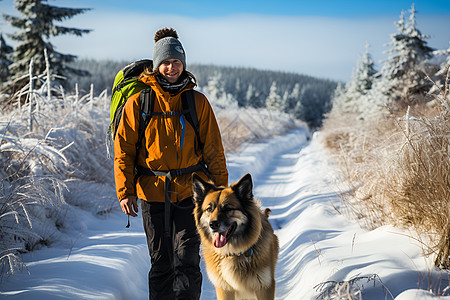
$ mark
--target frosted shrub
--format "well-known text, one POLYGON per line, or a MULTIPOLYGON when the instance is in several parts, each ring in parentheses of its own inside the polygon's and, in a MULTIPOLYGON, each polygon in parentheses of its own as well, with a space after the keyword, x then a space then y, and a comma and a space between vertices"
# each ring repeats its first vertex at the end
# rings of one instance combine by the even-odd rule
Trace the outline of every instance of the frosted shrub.
POLYGON ((17 106, 0 116, 0 192, 0 261, 2 268, 2 277, 23 267, 19 254, 65 239, 61 229, 73 227, 73 219, 65 220, 70 214, 70 206, 73 205, 90 210, 94 213, 103 212, 115 202, 112 198, 97 196, 95 203, 88 197, 83 201, 73 196, 77 186, 89 181, 107 184, 113 187, 112 161, 106 159, 104 137, 109 116, 105 104, 106 98, 96 98, 69 96, 53 96, 49 99, 44 90, 35 90, 32 97, 31 116, 29 113, 29 104, 17 106), (30 133, 29 121, 30 115, 34 125, 30 133))

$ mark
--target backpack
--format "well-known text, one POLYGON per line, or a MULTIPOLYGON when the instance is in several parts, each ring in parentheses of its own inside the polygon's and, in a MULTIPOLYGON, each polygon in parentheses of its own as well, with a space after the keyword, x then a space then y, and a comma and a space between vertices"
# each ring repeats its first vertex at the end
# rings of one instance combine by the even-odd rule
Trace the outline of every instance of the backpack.
POLYGON ((127 65, 118 72, 115 77, 112 89, 110 112, 110 124, 107 131, 106 144, 108 158, 113 158, 113 145, 118 125, 122 115, 123 108, 128 98, 144 89, 148 88, 148 85, 138 80, 139 75, 143 72, 146 67, 152 68, 152 60, 146 59, 135 61, 127 65))
MULTIPOLYGON (((186 129, 184 119, 193 127, 196 137, 197 144, 194 147, 196 154, 198 148, 202 150, 203 146, 200 141, 199 134, 199 126, 195 103, 194 90, 189 90, 182 93, 182 104, 183 110, 178 112, 170 112, 166 114, 153 112, 155 94, 153 90, 146 84, 138 80, 139 76, 147 67, 152 68, 152 60, 146 59, 131 62, 116 74, 112 89, 110 115, 110 124, 107 133, 107 152, 108 158, 112 158, 113 146, 118 126, 122 115, 123 109, 128 98, 137 93, 141 92, 140 97, 140 106, 141 110, 139 126, 138 139, 136 146, 136 152, 138 152, 146 129, 152 116, 158 115, 171 116, 180 115, 180 122, 182 122, 182 130, 186 129)), ((185 136, 183 131, 182 137, 185 136)))

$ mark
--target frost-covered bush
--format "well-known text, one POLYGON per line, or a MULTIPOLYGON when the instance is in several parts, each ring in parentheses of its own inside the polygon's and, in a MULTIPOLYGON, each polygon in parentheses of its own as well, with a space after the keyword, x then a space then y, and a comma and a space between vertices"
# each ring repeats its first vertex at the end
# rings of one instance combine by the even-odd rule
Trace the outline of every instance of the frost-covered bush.
POLYGON ((89 95, 80 98, 76 95, 67 96, 61 93, 54 92, 49 96, 43 88, 21 96, 33 100, 25 103, 17 97, 11 100, 0 117, 0 249, 1 275, 12 274, 14 270, 21 267, 20 254, 21 253, 64 240, 65 231, 76 226, 73 207, 77 207, 101 214, 109 209, 115 201, 110 192, 101 197, 97 195, 94 203, 91 198, 79 198, 84 183, 93 182, 105 185, 105 190, 113 190, 112 161, 106 158, 104 140, 109 114, 106 95, 95 97, 89 95))

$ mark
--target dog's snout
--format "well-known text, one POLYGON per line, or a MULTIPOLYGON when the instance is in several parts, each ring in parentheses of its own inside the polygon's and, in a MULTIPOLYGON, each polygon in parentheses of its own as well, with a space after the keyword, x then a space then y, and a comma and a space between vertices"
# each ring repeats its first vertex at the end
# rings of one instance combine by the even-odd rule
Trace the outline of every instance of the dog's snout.
POLYGON ((212 230, 216 230, 219 229, 220 225, 219 221, 215 220, 213 221, 211 221, 209 225, 212 230))

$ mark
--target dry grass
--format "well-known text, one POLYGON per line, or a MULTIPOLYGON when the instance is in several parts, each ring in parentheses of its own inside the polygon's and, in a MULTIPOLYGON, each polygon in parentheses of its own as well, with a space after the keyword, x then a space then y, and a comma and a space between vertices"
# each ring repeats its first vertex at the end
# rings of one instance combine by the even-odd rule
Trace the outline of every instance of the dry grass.
POLYGON ((433 102, 433 106, 417 105, 412 109, 401 110, 397 113, 393 113, 369 120, 359 120, 354 116, 340 116, 334 115, 326 120, 324 127, 326 145, 331 151, 336 161, 342 168, 345 179, 351 184, 350 193, 345 194, 345 202, 349 211, 370 229, 385 224, 390 224, 414 229, 429 241, 427 248, 436 256, 435 265, 446 269, 450 268, 450 115, 449 87, 447 83, 440 91, 433 102))
POLYGON ((221 126, 222 142, 226 153, 238 151, 241 145, 249 141, 253 140, 255 135, 253 134, 251 129, 247 125, 241 121, 238 115, 233 120, 226 116, 222 116, 218 115, 218 121, 221 126))
POLYGON ((378 197, 383 187, 383 181, 380 175, 383 176, 384 172, 380 163, 388 159, 389 153, 388 141, 395 141, 395 135, 393 131, 393 120, 385 117, 381 117, 377 120, 359 120, 357 116, 347 115, 342 115, 338 117, 329 118, 325 121, 323 130, 325 137, 325 146, 329 149, 332 156, 341 169, 344 180, 349 184, 348 193, 343 193, 344 200, 349 213, 355 217, 360 221, 362 226, 372 229, 381 225, 386 221, 385 208, 385 202, 379 201, 378 197))

